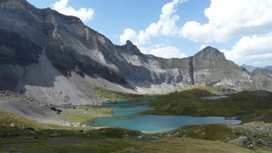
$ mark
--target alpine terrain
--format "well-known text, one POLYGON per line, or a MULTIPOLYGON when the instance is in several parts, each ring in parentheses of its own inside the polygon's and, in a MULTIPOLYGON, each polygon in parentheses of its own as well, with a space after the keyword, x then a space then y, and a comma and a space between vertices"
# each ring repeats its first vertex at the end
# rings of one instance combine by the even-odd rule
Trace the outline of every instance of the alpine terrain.
MULTIPOLYGON (((227 59, 224 54, 215 48, 208 46, 191 57, 166 59, 144 54, 128 39, 124 45, 116 45, 103 35, 96 31, 84 25, 79 18, 72 16, 66 16, 48 8, 39 10, 25 0, 0 0, 0 152, 153 152, 209 152, 253 152, 248 150, 248 146, 256 152, 271 152, 272 144, 272 122, 272 72, 271 67, 262 68, 248 67, 242 67, 227 59), (125 108, 127 112, 131 114, 129 110, 138 109, 138 101, 145 105, 143 110, 137 110, 137 114, 116 116, 117 121, 129 120, 134 117, 147 115, 154 116, 172 115, 176 117, 182 115, 193 117, 220 117, 223 121, 233 120, 232 124, 224 124, 229 122, 210 124, 190 125, 186 124, 182 127, 174 127, 167 131, 152 134, 130 129, 108 127, 95 127, 90 124, 100 122, 93 119, 111 117, 114 110, 100 105, 107 101, 114 102, 113 106, 120 101, 126 101, 132 109, 125 108)), ((154 117, 138 126, 145 126, 148 121, 157 127, 153 122, 154 117)), ((174 118, 172 123, 183 122, 174 118)), ((167 124, 166 119, 162 120, 162 125, 167 124)))

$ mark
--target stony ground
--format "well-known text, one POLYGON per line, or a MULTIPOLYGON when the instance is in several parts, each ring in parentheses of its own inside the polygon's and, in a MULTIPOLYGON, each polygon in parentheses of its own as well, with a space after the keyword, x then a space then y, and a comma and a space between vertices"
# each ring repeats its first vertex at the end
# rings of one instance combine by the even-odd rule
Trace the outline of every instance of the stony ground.
POLYGON ((44 104, 32 99, 25 96, 21 94, 7 91, 2 91, 0 94, 0 110, 12 113, 14 113, 32 120, 43 123, 50 123, 59 125, 72 126, 82 126, 88 121, 99 117, 108 116, 111 114, 111 110, 104 109, 99 107, 89 106, 74 106, 70 105, 66 106, 56 106, 44 104))

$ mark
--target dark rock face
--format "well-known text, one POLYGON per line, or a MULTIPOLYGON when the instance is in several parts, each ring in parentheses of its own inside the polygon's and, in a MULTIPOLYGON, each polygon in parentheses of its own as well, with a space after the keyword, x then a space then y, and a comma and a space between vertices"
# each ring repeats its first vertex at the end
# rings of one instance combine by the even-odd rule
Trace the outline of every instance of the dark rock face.
POLYGON ((34 43, 29 41, 28 39, 17 33, 12 32, 12 31, 0 29, 0 34, 1 32, 0 39, 1 44, 0 49, 0 64, 13 64, 26 65, 37 62, 39 57, 40 52, 42 49, 40 46, 34 43))
POLYGON ((0 10, 1 17, 0 36, 1 64, 5 64, 9 63, 23 65, 27 65, 38 61, 39 55, 42 51, 43 46, 45 37, 44 32, 45 28, 43 22, 44 12, 37 9, 23 0, 11 0, 7 1, 3 0, 0 4, 1 9, 0 10))
POLYGON ((8 71, 7 71, 3 73, 0 73, 0 79, 1 77, 0 84, 0 90, 7 90, 14 91, 16 88, 18 84, 19 80, 18 76, 14 75, 14 74, 8 71))
MULTIPOLYGON (((19 84, 25 83, 26 84, 40 86, 44 83, 39 84, 24 82, 27 71, 29 67, 35 68, 34 64, 40 61, 41 57, 45 56, 50 62, 55 68, 68 78, 75 72, 84 79, 84 77, 101 78, 126 88, 135 89, 140 88, 149 92, 154 91, 159 92, 167 92, 193 86, 202 85, 210 85, 208 86, 222 85, 239 90, 250 88, 253 84, 250 76, 240 67, 225 58, 224 54, 212 47, 208 47, 191 57, 180 59, 166 59, 160 58, 150 55, 144 55, 140 51, 132 42, 128 41, 122 46, 114 45, 111 41, 101 34, 87 27, 76 17, 66 16, 50 9, 37 9, 23 0, 0 0, 0 90, 15 90, 19 84), (152 89, 154 85, 156 88, 152 89)), ((46 84, 54 87, 53 82, 46 84)), ((39 63, 40 67, 45 66, 39 63)), ((49 79, 55 81, 53 77, 49 79)))
POLYGON ((189 60, 189 64, 188 62, 189 68, 189 74, 191 81, 191 85, 194 85, 195 84, 194 75, 194 62, 193 64, 194 57, 190 57, 189 60))
POLYGON ((87 74, 92 75, 97 74, 110 81, 121 83, 125 83, 125 80, 119 72, 112 70, 87 56, 82 55, 76 50, 79 45, 75 45, 74 43, 80 43, 80 47, 86 47, 85 50, 96 47, 99 48, 99 43, 95 37, 100 35, 96 32, 84 26, 82 22, 77 17, 67 17, 49 9, 39 10, 30 5, 24 0, 12 0, 8 1, 1 1, 1 22, 6 24, 1 24, 0 31, 0 56, 0 64, 17 64, 23 66, 38 62, 39 56, 43 51, 45 52, 47 57, 51 60, 52 64, 57 68, 66 76, 69 71, 73 71, 77 67, 87 74), (87 40, 87 37, 92 37, 93 40, 87 40), (90 32, 88 36, 86 30, 90 32), (77 41, 79 42, 72 42, 77 41))

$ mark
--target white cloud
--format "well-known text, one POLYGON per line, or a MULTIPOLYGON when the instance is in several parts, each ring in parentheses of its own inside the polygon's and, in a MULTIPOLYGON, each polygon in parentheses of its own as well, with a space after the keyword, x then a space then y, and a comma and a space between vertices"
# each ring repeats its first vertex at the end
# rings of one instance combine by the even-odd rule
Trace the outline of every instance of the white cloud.
POLYGON ((231 50, 222 50, 225 54, 227 58, 234 61, 239 64, 260 64, 264 65, 265 63, 269 64, 269 61, 271 65, 272 53, 272 33, 271 33, 263 35, 259 35, 245 36, 240 39, 231 50))
MULTIPOLYGON (((186 0, 173 0, 172 2, 165 4, 162 8, 161 15, 160 13, 160 18, 156 23, 152 23, 144 30, 139 30, 141 31, 137 32, 134 30, 129 28, 125 29, 123 35, 120 36, 120 43, 124 43, 128 40, 132 41, 134 44, 139 45, 144 45, 150 43, 152 37, 165 36, 173 36, 177 35, 180 36, 181 30, 176 24, 176 23, 180 18, 180 16, 176 14, 177 10, 177 6, 183 2, 188 1, 186 0)), ((147 54, 151 54, 159 57, 168 58, 180 58, 187 57, 187 55, 180 53, 180 49, 177 48, 172 46, 162 44, 160 45, 156 45, 151 48, 141 47, 138 48, 144 53, 147 54)))
POLYGON ((150 35, 142 31, 138 32, 140 33, 138 35, 137 32, 132 29, 128 28, 124 30, 124 34, 120 36, 120 39, 121 43, 125 43, 128 40, 132 41, 134 44, 138 45, 142 45, 147 43, 150 42, 150 35))
POLYGON ((173 1, 164 5, 161 13, 160 18, 156 23, 152 23, 144 30, 140 30, 138 33, 134 30, 129 28, 125 29, 123 35, 120 36, 120 42, 125 44, 126 40, 130 40, 137 45, 141 45, 149 43, 151 38, 153 37, 162 36, 169 36, 180 35, 181 31, 181 30, 176 24, 180 17, 179 15, 175 14, 177 10, 177 6, 181 3, 187 1, 185 0, 173 0, 173 1))
POLYGON ((250 35, 263 34, 272 31, 272 4, 271 0, 211 0, 210 7, 205 10, 205 15, 209 21, 205 24, 201 24, 195 21, 191 21, 186 23, 183 27, 182 33, 184 38, 187 38, 195 42, 219 42, 226 41, 234 37, 239 36, 250 35))
POLYGON ((81 8, 77 10, 70 6, 68 6, 68 4, 69 0, 61 0, 59 1, 54 4, 53 5, 53 9, 58 11, 58 12, 62 13, 66 15, 69 15, 78 17, 84 22, 86 22, 93 19, 94 13, 94 9, 90 8, 81 8))
POLYGON ((158 57, 167 58, 180 58, 189 57, 183 53, 180 52, 180 49, 177 48, 173 46, 159 45, 154 45, 156 46, 151 49, 149 48, 139 47, 139 48, 142 52, 146 54, 150 54, 154 55, 158 57))

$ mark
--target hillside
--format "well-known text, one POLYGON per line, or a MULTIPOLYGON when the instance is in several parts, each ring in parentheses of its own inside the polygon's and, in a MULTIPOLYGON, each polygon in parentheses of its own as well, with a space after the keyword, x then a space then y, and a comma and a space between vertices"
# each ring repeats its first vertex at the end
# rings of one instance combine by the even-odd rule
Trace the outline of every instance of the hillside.
POLYGON ((258 87, 262 89, 271 91, 272 89, 272 70, 271 70, 264 68, 257 68, 251 73, 253 78, 257 84, 258 87))

